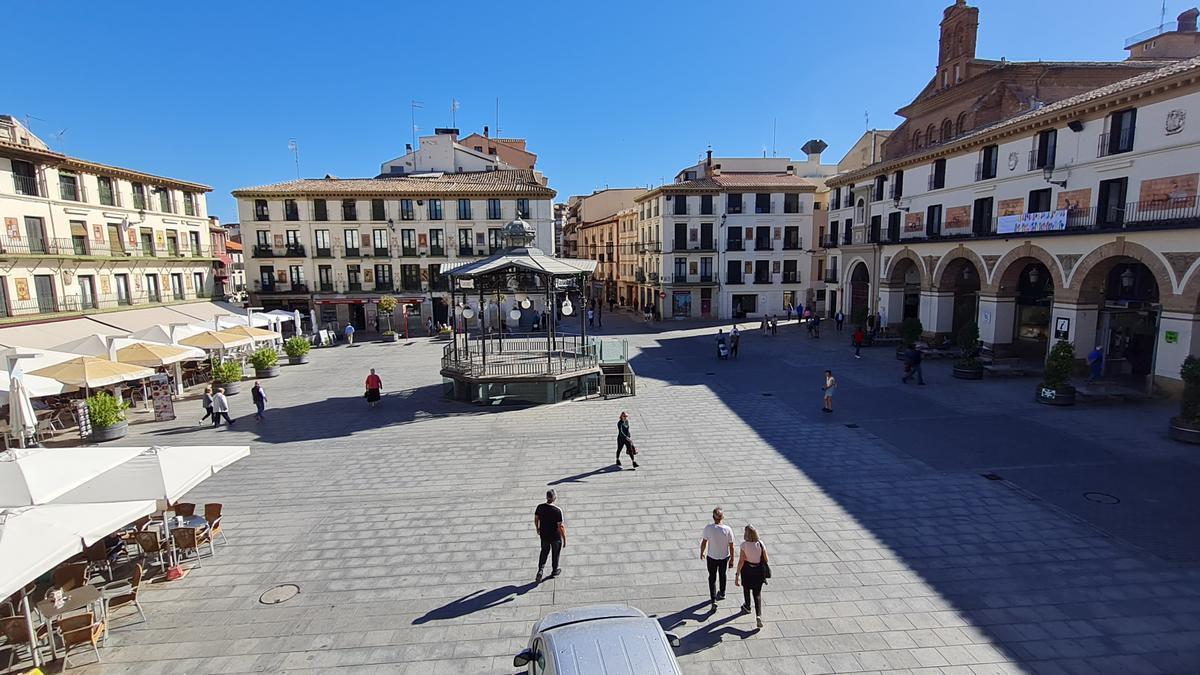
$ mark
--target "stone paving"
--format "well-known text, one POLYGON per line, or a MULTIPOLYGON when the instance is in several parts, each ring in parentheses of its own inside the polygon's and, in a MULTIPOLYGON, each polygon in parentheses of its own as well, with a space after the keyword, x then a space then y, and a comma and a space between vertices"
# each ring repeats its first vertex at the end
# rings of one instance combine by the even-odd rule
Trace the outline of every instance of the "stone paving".
POLYGON ((199 403, 185 402, 178 422, 138 426, 130 444, 250 443, 253 455, 200 486, 189 500, 223 502, 229 543, 182 580, 146 588, 144 625, 118 618, 101 665, 77 672, 208 673, 328 671, 398 673, 509 673, 534 621, 551 610, 588 603, 623 602, 642 608, 684 639, 678 654, 685 673, 1200 673, 1200 575, 1194 487, 1198 466, 1185 449, 1165 441, 1166 404, 1060 410, 1032 404, 1033 380, 962 382, 949 379, 948 364, 928 363, 929 386, 901 385, 892 348, 867 349, 858 361, 832 329, 817 342, 786 324, 775 338, 748 331, 738 362, 716 361, 712 329, 667 325, 651 328, 606 314, 605 332, 628 332, 639 382, 637 398, 518 409, 471 407, 442 401, 436 362, 441 347, 426 340, 332 348, 264 383, 270 401, 266 421, 254 422, 248 392, 232 398, 237 423, 231 430, 190 426, 199 403), (764 590, 766 627, 737 612, 739 588, 710 615, 698 534, 718 504, 735 530, 753 522, 771 552, 774 577, 764 590), (535 586, 537 543, 531 516, 549 484, 557 487, 569 530, 562 577, 535 586), (620 410, 629 410, 642 468, 613 471, 615 423, 620 410), (367 408, 360 385, 370 367, 378 368, 387 393, 379 408, 367 408), (833 415, 819 411, 821 372, 830 366, 840 379, 833 415), (286 582, 301 586, 300 595, 280 605, 261 605, 259 594, 286 582), (1121 496, 1116 506, 1086 500, 1088 490, 1121 496))

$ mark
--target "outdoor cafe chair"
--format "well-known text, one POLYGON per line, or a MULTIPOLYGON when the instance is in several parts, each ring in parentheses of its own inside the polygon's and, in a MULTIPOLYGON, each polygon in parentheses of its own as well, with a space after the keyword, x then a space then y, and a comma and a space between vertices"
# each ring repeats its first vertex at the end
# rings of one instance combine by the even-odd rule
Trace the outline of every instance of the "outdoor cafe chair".
POLYGON ((63 661, 64 669, 71 664, 69 658, 73 647, 90 646, 95 654, 97 664, 101 662, 99 647, 100 641, 104 634, 105 626, 103 620, 97 618, 90 609, 81 613, 62 618, 57 622, 56 631, 64 648, 63 661))
POLYGON ((163 543, 156 532, 152 531, 144 531, 142 532, 137 532, 135 536, 138 545, 142 552, 144 558, 149 562, 151 555, 156 559, 160 570, 165 570, 166 566, 163 543))
MULTIPOLYGON (((30 648, 30 641, 28 627, 25 617, 19 613, 11 617, 0 618, 0 636, 5 638, 6 642, 0 647, 0 651, 8 651, 8 663, 4 671, 11 670, 18 657, 19 650, 24 649, 27 653, 30 648)), ((37 647, 40 648, 43 641, 47 639, 47 632, 45 623, 38 623, 35 628, 37 647)), ((32 661, 32 653, 25 657, 32 661)))
POLYGON ((134 565, 132 576, 128 579, 116 580, 101 587, 101 593, 106 601, 106 613, 111 621, 112 611, 124 607, 133 606, 141 618, 141 622, 146 622, 147 620, 138 600, 138 594, 143 575, 142 565, 134 565))
POLYGON ((186 558, 188 550, 195 553, 196 566, 200 568, 201 548, 204 544, 208 544, 211 554, 216 552, 206 529, 195 529, 187 527, 172 529, 171 534, 177 551, 182 558, 186 558))
POLYGON ((217 503, 208 503, 204 505, 204 517, 208 524, 209 528, 208 536, 214 540, 219 536, 223 543, 227 543, 221 527, 221 516, 223 504, 217 503))
POLYGON ((110 577, 112 572, 112 561, 116 554, 110 556, 105 540, 100 540, 85 549, 84 553, 88 564, 88 571, 85 576, 90 578, 94 572, 106 577, 110 577))
POLYGON ((68 591, 84 586, 87 581, 89 564, 86 562, 77 562, 73 563, 67 563, 55 568, 52 575, 53 585, 52 589, 56 588, 68 591))
POLYGON ((194 515, 195 513, 196 504, 192 503, 179 502, 173 506, 173 510, 176 516, 189 517, 194 515))

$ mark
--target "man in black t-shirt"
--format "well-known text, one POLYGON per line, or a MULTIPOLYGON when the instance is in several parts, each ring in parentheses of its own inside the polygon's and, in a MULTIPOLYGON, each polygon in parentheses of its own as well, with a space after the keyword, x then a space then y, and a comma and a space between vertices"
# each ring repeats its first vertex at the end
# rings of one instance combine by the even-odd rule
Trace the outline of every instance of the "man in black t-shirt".
POLYGON ((554 505, 556 498, 556 491, 551 489, 546 492, 546 502, 537 506, 534 516, 535 529, 539 535, 541 543, 538 568, 535 583, 542 581, 544 567, 548 556, 552 554, 552 570, 551 577, 557 577, 560 573, 559 560, 561 549, 566 546, 567 537, 564 519, 561 509, 554 505))

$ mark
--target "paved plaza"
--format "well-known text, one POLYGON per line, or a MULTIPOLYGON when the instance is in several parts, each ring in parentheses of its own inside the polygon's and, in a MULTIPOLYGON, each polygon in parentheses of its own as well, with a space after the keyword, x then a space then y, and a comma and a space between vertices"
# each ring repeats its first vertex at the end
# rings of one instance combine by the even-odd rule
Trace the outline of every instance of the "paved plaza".
POLYGON ((644 324, 606 315, 603 332, 628 334, 639 396, 528 408, 476 407, 442 401, 437 361, 442 345, 428 340, 331 348, 263 383, 270 401, 266 421, 254 422, 248 390, 231 399, 237 424, 231 429, 198 428, 199 402, 183 401, 178 422, 136 426, 129 444, 251 444, 253 454, 200 486, 188 500, 223 502, 228 543, 181 581, 149 586, 142 596, 148 622, 113 631, 102 665, 77 672, 189 673, 304 672, 509 673, 534 621, 552 610, 592 603, 623 601, 653 615, 684 640, 678 652, 685 673, 1192 673, 1200 671, 1200 521, 1193 496, 1200 474, 1194 451, 1164 439, 1171 403, 1053 409, 1032 403, 1032 379, 952 381, 948 362, 927 362, 928 386, 903 385, 892 347, 866 349, 859 361, 830 323, 818 341, 788 323, 774 338, 747 331, 738 362, 716 361, 712 328, 644 324), (774 577, 764 589, 766 627, 756 631, 752 615, 739 615, 740 589, 733 587, 715 615, 708 612, 705 564, 698 559, 699 533, 718 504, 736 533, 754 523, 770 551, 774 577), (535 585, 537 542, 531 516, 549 484, 557 488, 570 532, 561 577, 535 585), (629 411, 641 469, 613 469, 615 424, 620 410, 629 411), (369 367, 377 368, 387 392, 379 408, 369 409, 360 394, 369 367), (828 366, 839 379, 833 415, 820 411, 821 374, 828 366), (301 593, 278 605, 261 604, 258 596, 278 584, 297 584, 301 593))

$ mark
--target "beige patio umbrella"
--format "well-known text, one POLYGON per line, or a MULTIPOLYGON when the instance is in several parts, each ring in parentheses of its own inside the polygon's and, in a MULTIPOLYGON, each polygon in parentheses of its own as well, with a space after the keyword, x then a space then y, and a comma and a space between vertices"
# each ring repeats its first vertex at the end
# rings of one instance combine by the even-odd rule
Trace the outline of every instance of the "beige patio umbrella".
POLYGON ((219 351, 253 343, 253 338, 235 335, 224 331, 217 331, 209 330, 179 340, 179 344, 195 347, 209 351, 219 351))
POLYGON ((77 358, 31 371, 30 374, 49 378, 62 383, 80 387, 93 388, 103 387, 128 381, 151 377, 155 372, 144 367, 111 361, 107 359, 90 356, 82 356, 77 358))
POLYGON ((221 334, 248 338, 256 342, 270 341, 282 339, 282 335, 278 332, 254 327, 242 326, 237 326, 220 331, 221 334))
POLYGON ((156 367, 169 365, 188 360, 197 360, 205 358, 203 352, 197 348, 191 347, 144 342, 138 342, 117 349, 118 362, 149 367, 156 367))

